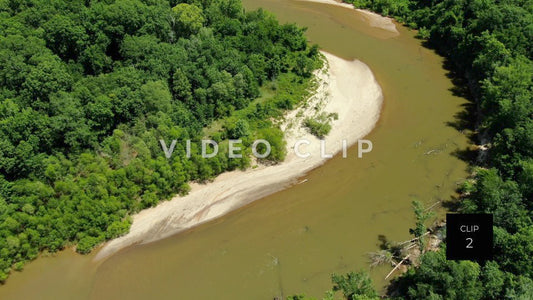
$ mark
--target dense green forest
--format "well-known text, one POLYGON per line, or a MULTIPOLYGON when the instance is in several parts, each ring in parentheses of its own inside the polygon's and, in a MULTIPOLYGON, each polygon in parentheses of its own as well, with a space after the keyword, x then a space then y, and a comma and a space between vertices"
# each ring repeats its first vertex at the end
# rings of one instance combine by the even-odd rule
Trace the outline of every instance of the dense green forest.
POLYGON ((312 86, 311 73, 322 64, 317 46, 309 46, 301 28, 291 24, 280 25, 272 15, 262 11, 244 12, 239 0, 192 0, 188 1, 138 0, 94 1, 0 0, 0 281, 4 281, 12 268, 17 269, 43 251, 52 252, 74 244, 78 252, 87 253, 97 244, 127 232, 131 222, 129 215, 178 193, 187 193, 187 182, 209 180, 222 171, 247 167, 250 161, 245 154, 242 159, 228 159, 223 152, 211 159, 199 158, 198 141, 206 134, 219 141, 242 136, 245 147, 256 137, 271 141, 273 151, 267 159, 275 161, 283 159, 285 149, 281 131, 270 120, 298 103, 312 86), (159 143, 159 139, 179 141, 171 159, 166 159, 159 143), (193 140, 192 158, 185 158, 185 139, 193 140))
MULTIPOLYGON (((492 213, 494 217, 494 260, 486 262, 456 261, 447 261, 445 257, 445 242, 439 251, 429 251, 421 256, 419 265, 394 280, 389 287, 389 297, 405 299, 533 299, 533 79, 533 0, 434 0, 430 1, 412 0, 351 0, 356 7, 369 9, 384 15, 391 16, 413 28, 417 28, 419 37, 429 46, 445 57, 451 75, 459 87, 456 92, 472 98, 472 105, 465 114, 458 115, 458 120, 453 125, 462 130, 471 126, 474 131, 472 142, 483 146, 474 159, 470 159, 473 174, 461 189, 462 197, 455 203, 457 212, 474 213, 492 213)), ((376 299, 376 293, 368 289, 369 281, 362 273, 349 273, 339 286, 339 278, 334 277, 334 290, 341 290, 346 299, 376 299)), ((460 150, 458 156, 468 158, 467 151, 460 150)))

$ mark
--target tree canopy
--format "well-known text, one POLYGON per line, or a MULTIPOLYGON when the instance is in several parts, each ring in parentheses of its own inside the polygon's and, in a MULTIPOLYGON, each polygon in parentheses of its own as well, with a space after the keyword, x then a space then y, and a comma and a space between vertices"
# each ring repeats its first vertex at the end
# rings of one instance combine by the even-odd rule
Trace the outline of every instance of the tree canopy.
POLYGON ((281 131, 268 120, 279 115, 283 108, 276 104, 287 100, 296 104, 311 84, 310 72, 322 64, 316 49, 308 45, 301 29, 292 24, 279 24, 272 15, 262 10, 245 12, 239 1, 229 0, 202 1, 124 0, 98 1, 31 1, 0 1, 0 282, 6 279, 12 266, 18 269, 42 251, 55 251, 74 244, 78 252, 87 253, 97 244, 127 232, 131 222, 130 214, 176 194, 188 192, 188 182, 208 180, 223 171, 247 166, 250 159, 230 160, 222 154, 208 160, 199 158, 198 141, 214 121, 224 122, 229 130, 210 133, 222 140, 229 135, 246 133, 249 138, 274 138, 272 155, 266 159, 277 161, 283 159, 284 149, 281 131), (281 89, 260 102, 256 101, 268 84, 293 85, 297 92, 290 94, 281 89), (159 143, 160 139, 178 141, 172 159, 166 159, 159 143), (185 142, 188 138, 193 141, 192 158, 186 158, 185 142), (232 128, 231 116, 239 115, 239 120, 232 128))

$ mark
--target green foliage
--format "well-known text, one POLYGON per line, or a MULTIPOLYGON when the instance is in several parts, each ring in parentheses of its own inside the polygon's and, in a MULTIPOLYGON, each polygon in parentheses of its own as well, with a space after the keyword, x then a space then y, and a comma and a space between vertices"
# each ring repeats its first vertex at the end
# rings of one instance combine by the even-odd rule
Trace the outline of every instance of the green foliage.
POLYGON ((323 138, 330 132, 331 128, 331 121, 338 119, 338 113, 332 113, 328 115, 324 113, 322 113, 312 118, 306 118, 304 121, 304 125, 308 128, 309 132, 319 138, 323 138))
POLYGON ((333 291, 341 291, 344 296, 346 300, 362 300, 379 299, 377 293, 374 289, 370 278, 367 273, 362 271, 358 272, 351 272, 345 275, 332 274, 333 291))
POLYGON ((495 254, 497 259, 503 270, 519 275, 525 276, 529 278, 533 278, 533 226, 521 228, 517 233, 512 234, 501 228, 495 227, 495 254))
POLYGON ((419 267, 409 269, 398 282, 398 289, 403 298, 408 299, 481 299, 483 292, 482 284, 479 278, 481 270, 479 264, 468 261, 461 261, 459 262, 446 260, 444 251, 431 252, 431 250, 420 257, 421 261, 419 267))
MULTIPOLYGON (((323 300, 336 300, 335 293, 339 292, 343 294, 343 299, 350 300, 378 300, 380 298, 374 288, 372 281, 367 273, 363 271, 353 272, 343 275, 334 274, 331 276, 333 285, 332 290, 327 291, 323 300)), ((293 295, 286 298, 289 300, 311 300, 316 299, 303 295, 293 295)))
POLYGON ((205 21, 202 11, 202 9, 194 5, 189 4, 185 3, 181 3, 172 8, 172 22, 176 35, 181 37, 185 37, 191 34, 196 34, 202 27, 202 25, 205 21))
POLYGON ((310 118, 306 118, 304 121, 304 125, 309 129, 310 133, 314 135, 319 138, 323 138, 328 134, 331 129, 331 126, 328 121, 315 120, 315 119, 310 118))
MULTIPOLYGON (((274 163, 282 161, 285 157, 286 153, 286 146, 281 129, 272 120, 277 119, 283 115, 284 110, 294 107, 309 96, 309 91, 313 90, 314 81, 309 78, 303 78, 292 73, 281 73, 275 80, 266 82, 265 86, 261 88, 262 96, 249 103, 245 108, 234 110, 231 115, 221 120, 216 122, 204 129, 204 134, 214 140, 219 142, 225 139, 242 139, 244 151, 251 154, 251 147, 254 140, 263 139, 268 141, 271 147, 271 153, 265 158, 259 160, 264 163, 274 163)), ((231 167, 238 168, 244 167, 247 163, 243 161, 236 165, 234 160, 228 162, 231 167)), ((263 144, 259 144, 257 148, 259 154, 265 153, 266 149, 263 144)), ((318 60, 317 67, 321 66, 321 60, 318 60)), ((330 117, 335 118, 334 113, 330 117)), ((221 154, 227 155, 226 151, 221 154)))
MULTIPOLYGON (((286 154, 286 143, 283 137, 283 132, 278 128, 264 128, 259 131, 257 137, 259 139, 263 139, 269 141, 271 148, 270 155, 266 159, 277 162, 281 161, 285 158, 286 154)), ((263 145, 261 143, 257 148, 258 153, 263 153, 267 149, 263 149, 263 145)))
MULTIPOLYGON (((370 278, 367 273, 363 271, 353 272, 343 275, 332 274, 331 279, 334 287, 329 291, 327 291, 325 297, 321 300, 330 300, 339 299, 335 297, 335 293, 339 292, 343 294, 343 299, 350 300, 376 300, 380 299, 374 287, 370 278)), ((294 295, 287 297, 287 300, 310 300, 317 299, 301 295, 294 295)))
POLYGON ((308 46, 302 30, 294 25, 280 25, 273 16, 263 11, 244 12, 239 1, 190 1, 186 2, 125 0, 109 1, 55 1, 31 0, 0 5, 0 281, 5 281, 12 267, 20 269, 27 260, 34 259, 40 251, 56 251, 75 244, 78 252, 87 253, 97 244, 126 233, 131 223, 130 213, 152 206, 176 193, 185 194, 189 189, 187 182, 194 180, 209 180, 221 172, 249 166, 249 143, 243 150, 244 158, 231 160, 223 156, 224 144, 220 154, 208 160, 200 158, 199 139, 203 137, 202 129, 215 121, 230 118, 239 111, 231 135, 272 139, 273 150, 269 160, 283 160, 285 150, 281 132, 267 118, 281 116, 282 108, 273 109, 283 96, 295 105, 305 95, 311 71, 320 66, 317 48, 308 46), (267 103, 254 103, 262 84, 274 79, 281 87, 278 94, 267 103), (160 139, 178 141, 172 157, 166 159, 159 143, 160 139), (192 158, 186 158, 185 142, 188 138, 193 140, 192 158))
POLYGON ((418 240, 419 248, 422 252, 425 248, 425 239, 424 237, 427 231, 426 222, 435 214, 431 211, 427 211, 423 206, 421 202, 417 201, 413 201, 412 204, 416 220, 415 224, 415 228, 409 230, 411 234, 413 234, 418 240))
POLYGON ((498 174, 496 169, 479 169, 475 176, 476 184, 473 186, 469 196, 462 202, 462 211, 466 213, 473 213, 477 212, 490 213, 494 214, 494 224, 507 230, 512 233, 516 232, 521 228, 532 224, 529 214, 524 205, 520 191, 516 182, 508 180, 504 181, 498 174))
POLYGON ((231 139, 239 139, 248 137, 251 133, 250 131, 250 127, 247 121, 242 119, 238 119, 235 123, 226 123, 227 136, 231 139))
POLYGON ((392 283, 396 292, 404 299, 502 299, 506 298, 515 299, 527 299, 533 291, 531 278, 524 276, 518 276, 506 271, 496 262, 486 262, 481 267, 478 263, 467 261, 446 261, 444 249, 436 252, 429 251, 421 256, 419 266, 410 269, 392 283))

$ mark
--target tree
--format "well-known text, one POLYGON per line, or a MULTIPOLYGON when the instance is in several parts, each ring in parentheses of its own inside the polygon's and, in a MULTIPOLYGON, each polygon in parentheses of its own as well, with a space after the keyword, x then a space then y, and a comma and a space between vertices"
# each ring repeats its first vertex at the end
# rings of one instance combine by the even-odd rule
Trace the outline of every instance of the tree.
POLYGON ((231 139, 241 139, 246 138, 251 134, 250 129, 250 127, 247 121, 242 119, 238 119, 233 123, 228 123, 226 124, 227 136, 231 139))
POLYGON ((441 250, 436 252, 431 251, 424 254, 420 257, 420 266, 410 269, 403 275, 394 281, 400 295, 406 299, 481 299, 483 294, 483 289, 479 280, 480 272, 480 268, 478 264, 470 261, 447 261, 445 257, 445 251, 441 250))
POLYGON ((351 272, 345 275, 332 274, 333 291, 341 291, 344 296, 347 300, 354 300, 379 299, 378 295, 373 287, 372 282, 367 273, 361 271, 357 272, 351 272))
POLYGON ((503 181, 495 169, 483 170, 485 169, 479 169, 476 175, 476 183, 473 187, 468 198, 466 198, 462 204, 462 210, 466 213, 473 213, 477 212, 490 213, 494 214, 494 224, 504 228, 508 231, 513 233, 523 226, 532 223, 522 201, 522 198, 516 183, 511 181, 503 181))
POLYGON ((158 112, 169 113, 172 111, 171 100, 172 102, 172 95, 171 95, 167 85, 161 81, 150 81, 140 87, 139 93, 142 101, 144 105, 145 114, 153 114, 158 112))
POLYGON ((512 60, 510 64, 496 67, 493 75, 482 82, 483 96, 481 100, 482 109, 489 115, 486 121, 486 125, 493 134, 505 128, 513 128, 526 120, 531 121, 531 116, 533 113, 533 98, 532 94, 533 88, 533 80, 531 75, 533 72, 533 63, 522 57, 512 60))
POLYGON ((424 207, 421 202, 417 201, 412 201, 412 205, 414 210, 416 220, 415 224, 415 228, 409 230, 410 233, 414 235, 418 242, 419 248, 422 251, 424 251, 426 246, 424 237, 427 232, 427 228, 425 224, 434 214, 432 211, 427 211, 424 207))
POLYGON ((173 11, 171 22, 172 22, 175 34, 179 37, 187 37, 192 34, 196 34, 202 26, 205 21, 202 11, 200 8, 194 5, 185 3, 181 3, 172 8, 172 13, 173 11))
POLYGON ((47 22, 43 26, 45 33, 45 38, 47 47, 64 60, 75 59, 79 56, 80 52, 85 48, 88 38, 85 28, 81 25, 72 20, 72 16, 60 15, 55 15, 47 22))
POLYGON ((172 91, 175 99, 176 99, 190 105, 190 101, 192 100, 192 87, 187 77, 183 71, 180 68, 176 69, 172 78, 172 91))

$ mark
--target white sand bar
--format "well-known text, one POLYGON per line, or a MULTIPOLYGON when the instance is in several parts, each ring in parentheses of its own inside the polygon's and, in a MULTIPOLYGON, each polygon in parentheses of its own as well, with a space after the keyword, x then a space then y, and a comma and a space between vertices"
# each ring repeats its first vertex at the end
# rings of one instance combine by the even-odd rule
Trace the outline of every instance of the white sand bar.
POLYGON ((104 258, 130 245, 156 241, 216 218, 246 204, 286 188, 301 176, 324 163, 327 159, 320 157, 320 140, 308 133, 302 124, 306 116, 316 115, 317 108, 326 113, 338 113, 338 119, 332 122, 332 129, 325 139, 328 153, 336 154, 342 150, 341 141, 345 139, 348 145, 353 145, 372 130, 378 120, 383 100, 382 91, 368 66, 357 60, 351 61, 345 60, 328 53, 322 52, 327 61, 327 67, 314 73, 319 85, 315 94, 307 100, 305 104, 286 115, 281 127, 284 131, 287 144, 287 156, 284 162, 271 166, 262 166, 244 171, 234 171, 223 173, 207 184, 192 183, 190 193, 185 196, 177 196, 154 207, 146 209, 133 216, 133 223, 128 234, 110 241, 105 244, 96 256, 95 261, 104 258), (300 152, 310 152, 310 156, 304 159, 296 156, 293 147, 297 139, 308 139, 311 144, 300 147, 300 152))

